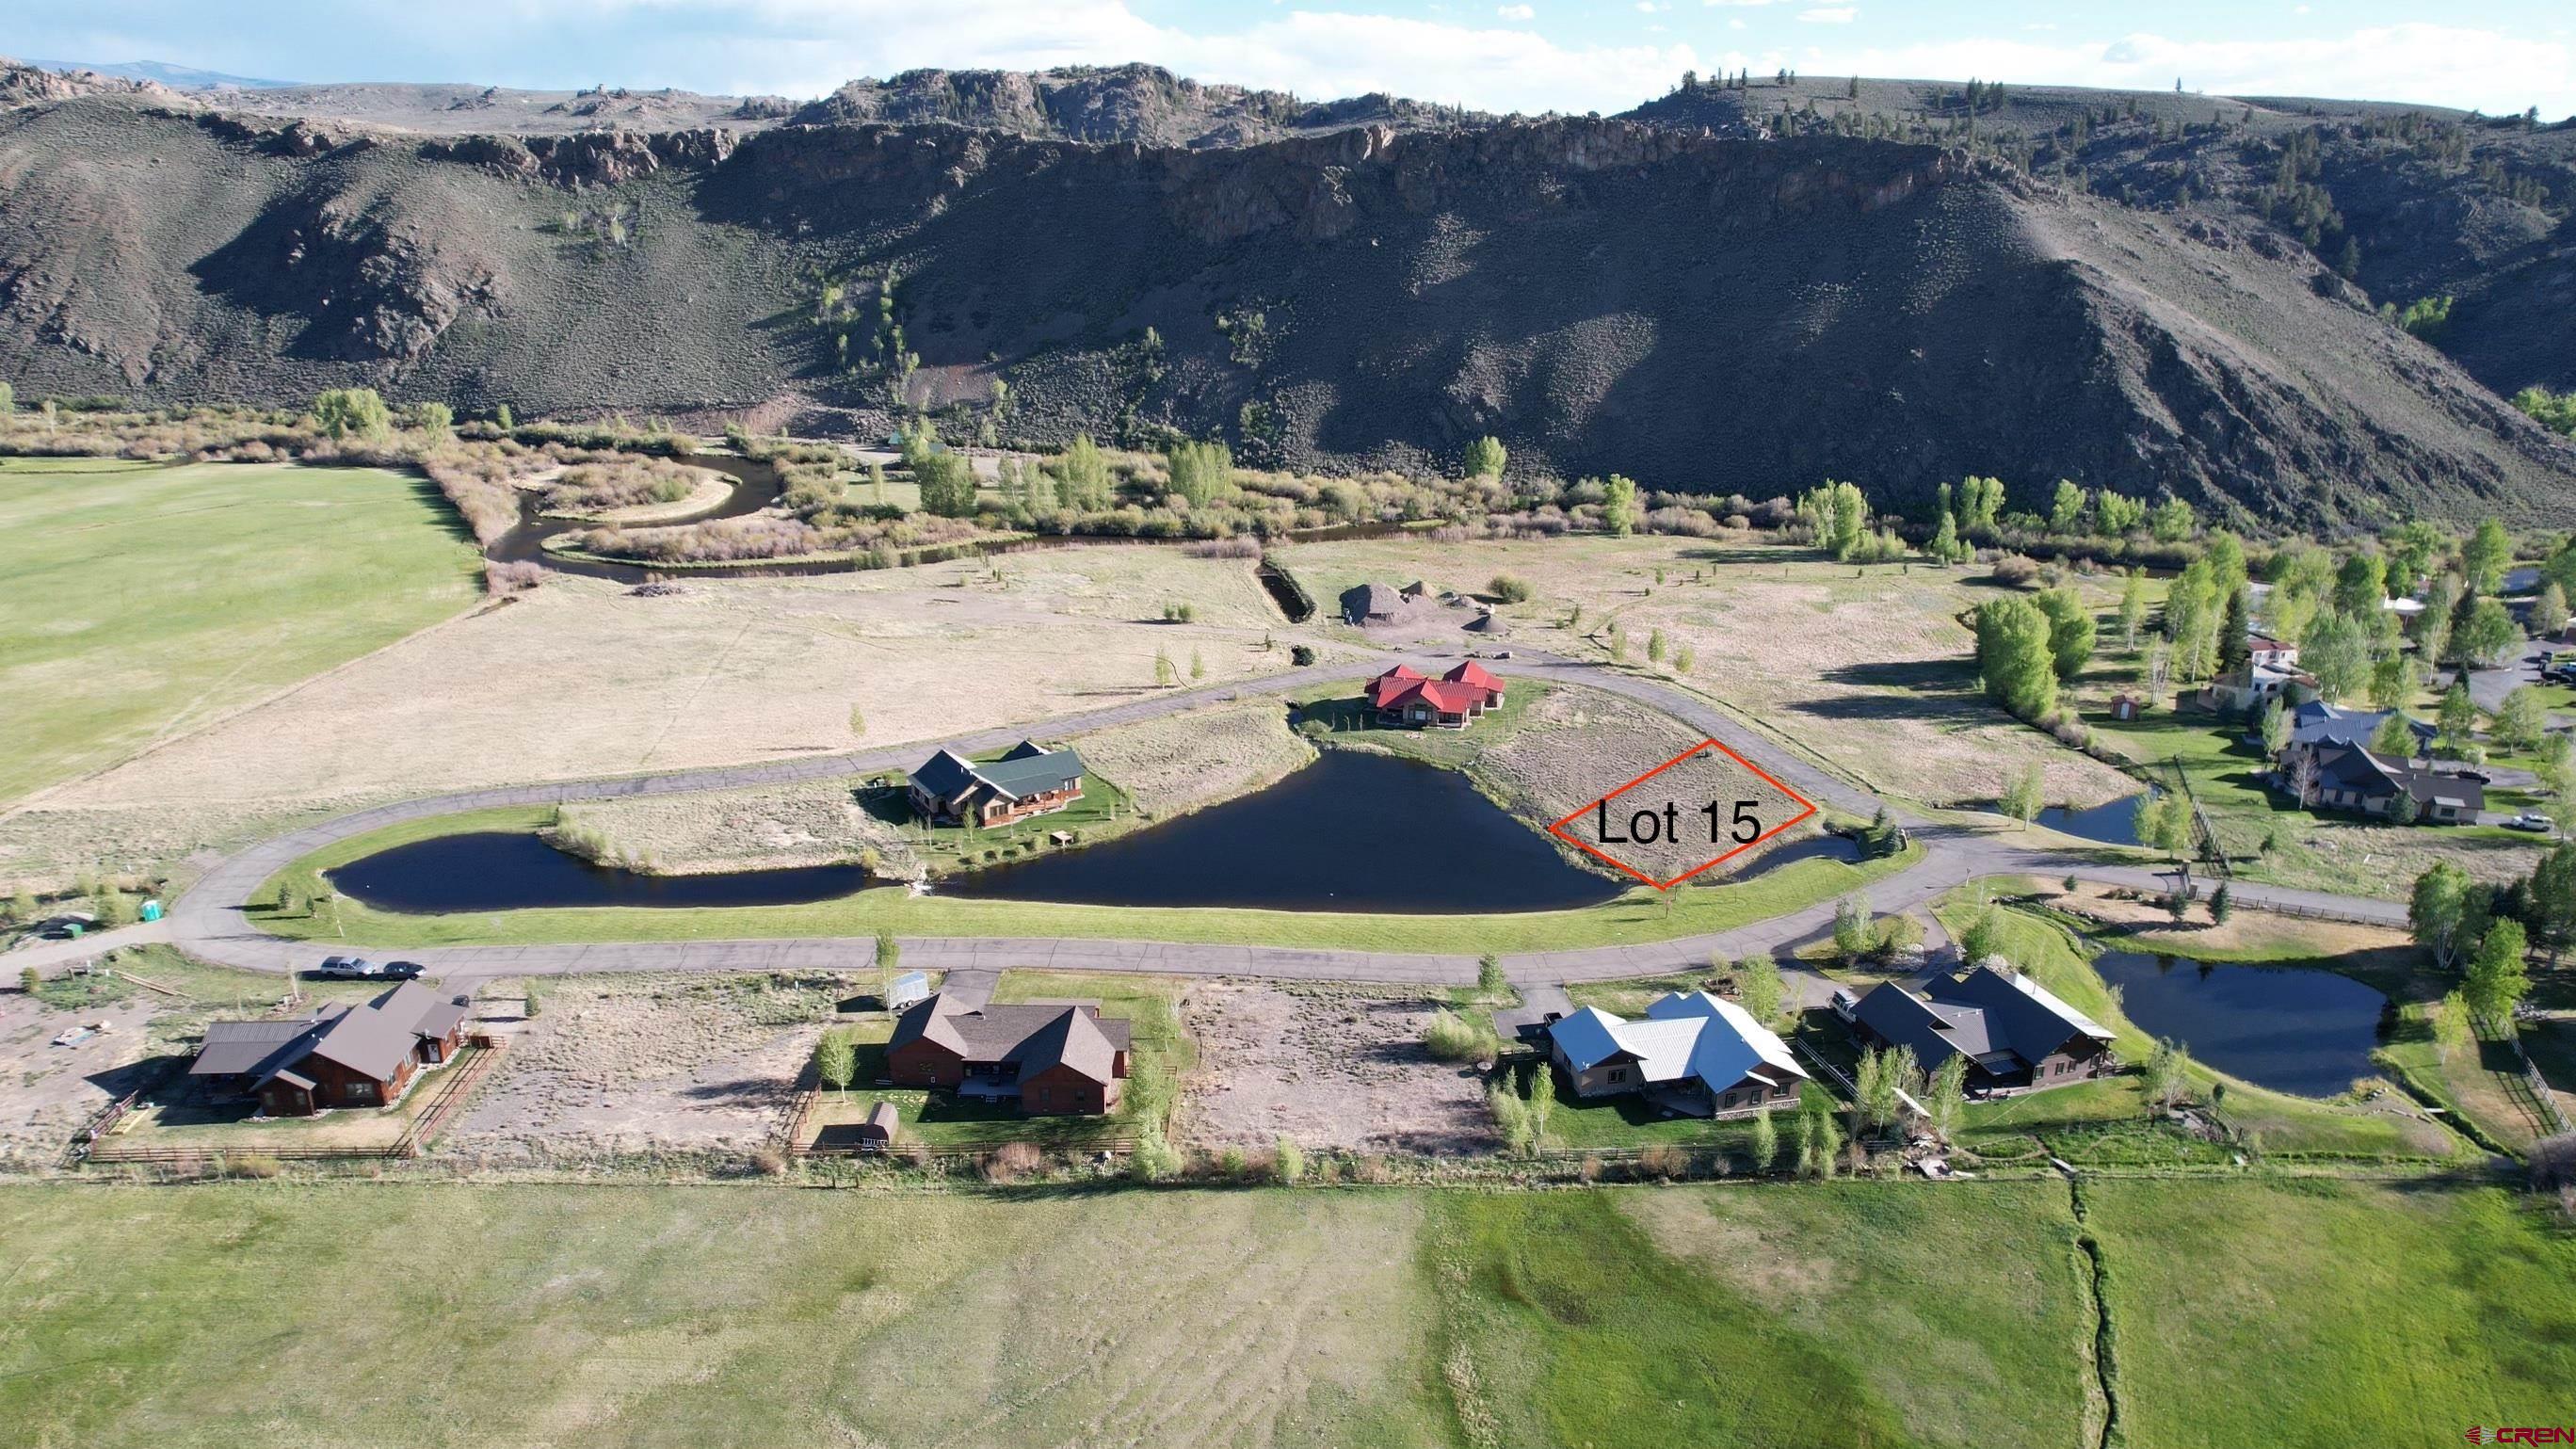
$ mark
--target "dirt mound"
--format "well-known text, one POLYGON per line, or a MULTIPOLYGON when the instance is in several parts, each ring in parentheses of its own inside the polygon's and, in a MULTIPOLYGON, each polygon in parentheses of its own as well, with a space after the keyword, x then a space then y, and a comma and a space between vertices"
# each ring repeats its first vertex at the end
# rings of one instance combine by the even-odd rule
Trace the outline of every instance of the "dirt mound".
POLYGON ((1328 130, 1343 115, 1133 69, 1024 76, 923 73, 836 96, 842 112, 908 115, 949 104, 999 125, 725 125, 423 139, 336 123, 262 123, 82 94, 0 112, 0 172, 16 179, 0 224, 0 369, 22 393, 273 402, 356 381, 477 411, 706 413, 785 404, 882 432, 886 379, 835 351, 845 333, 818 323, 818 277, 852 278, 856 258, 895 262, 914 404, 978 411, 1006 378, 1019 441, 1179 430, 1227 437, 1248 460, 1320 469, 1447 466, 1476 435, 1501 436, 1517 467, 1761 496, 1830 475, 1905 503, 1966 472, 2000 475, 2033 505, 2061 477, 2299 522, 2373 524, 2398 511, 2569 518, 2576 448, 2543 435, 2429 347, 2388 327, 2308 249, 2240 218, 2136 211, 1956 147, 1830 135, 1764 140, 1616 120, 1328 130))

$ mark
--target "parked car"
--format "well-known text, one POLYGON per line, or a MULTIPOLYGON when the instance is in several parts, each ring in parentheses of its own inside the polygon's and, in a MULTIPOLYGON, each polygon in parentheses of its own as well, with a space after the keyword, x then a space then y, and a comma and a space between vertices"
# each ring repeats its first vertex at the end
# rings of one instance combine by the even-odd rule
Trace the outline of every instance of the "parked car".
POLYGON ((2493 777, 2485 771, 2474 768, 2461 768, 2454 773, 2458 779, 2483 785, 2493 784, 2493 777))
POLYGON ((383 968, 383 973, 387 978, 397 980, 411 980, 419 978, 424 972, 425 968, 418 962, 398 961, 387 962, 383 968))
POLYGON ((2534 812, 2522 812, 2506 822, 2508 828, 2547 834, 2552 828, 2552 823, 2547 816, 2534 812))
POLYGON ((325 958, 311 973, 316 977, 336 979, 371 979, 386 975, 386 967, 363 958, 334 955, 325 958))

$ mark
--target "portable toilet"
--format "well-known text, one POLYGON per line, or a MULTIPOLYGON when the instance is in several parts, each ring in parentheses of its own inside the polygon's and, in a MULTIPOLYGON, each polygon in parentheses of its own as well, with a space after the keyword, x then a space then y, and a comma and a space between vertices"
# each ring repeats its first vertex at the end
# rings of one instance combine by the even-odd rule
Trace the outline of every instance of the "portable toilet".
POLYGON ((140 920, 147 923, 160 920, 164 913, 161 902, 156 899, 149 899, 142 903, 139 913, 140 920))

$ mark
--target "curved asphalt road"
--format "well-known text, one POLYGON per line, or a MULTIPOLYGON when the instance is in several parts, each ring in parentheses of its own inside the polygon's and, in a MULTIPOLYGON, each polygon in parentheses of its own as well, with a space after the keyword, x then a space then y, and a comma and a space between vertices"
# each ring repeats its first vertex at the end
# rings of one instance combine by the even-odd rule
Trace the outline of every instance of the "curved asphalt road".
MULTIPOLYGON (((538 786, 496 788, 421 798, 359 811, 253 845, 220 862, 180 898, 164 921, 9 953, 8 963, 39 966, 160 939, 219 964, 278 974, 308 969, 340 946, 272 937, 249 922, 242 908, 259 885, 288 864, 322 847, 392 824, 477 809, 765 785, 909 767, 925 745, 918 743, 834 755, 538 786)), ((902 941, 906 966, 942 970, 1017 968, 1240 976, 1410 984, 1457 984, 1476 977, 1475 953, 1417 954, 1112 940, 922 937, 902 941)), ((848 967, 873 960, 871 937, 420 948, 400 952, 441 978, 617 971, 752 971, 848 967)), ((1969 880, 1998 875, 2074 876, 2149 889, 2170 888, 2172 878, 2143 867, 2102 865, 2070 851, 2028 846, 1896 811, 1928 852, 1924 861, 1863 890, 1872 909, 1886 914, 1916 907, 1969 880)), ((1715 737, 1808 797, 1851 815, 1871 816, 1882 802, 1700 700, 1661 681, 1532 651, 1519 651, 1510 668, 1517 675, 1575 683, 1636 699, 1715 737)), ((1831 929, 1833 901, 1732 930, 1657 942, 1516 955, 1502 961, 1512 981, 1532 985, 1662 974, 1814 939, 1831 929)), ((1162 693, 1029 726, 984 729, 946 742, 966 752, 1005 746, 1033 729, 1060 736, 1143 720, 1207 703, 1290 691, 1415 656, 1385 654, 1370 660, 1313 666, 1252 682, 1162 693)), ((2232 893, 2244 905, 2284 905, 2403 926, 2406 911, 2395 903, 2239 884, 2232 893)))

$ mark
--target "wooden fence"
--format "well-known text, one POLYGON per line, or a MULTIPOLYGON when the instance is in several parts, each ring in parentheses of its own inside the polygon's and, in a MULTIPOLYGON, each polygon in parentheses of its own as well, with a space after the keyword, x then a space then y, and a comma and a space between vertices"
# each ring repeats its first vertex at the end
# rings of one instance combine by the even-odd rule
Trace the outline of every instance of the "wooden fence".
POLYGON ((416 1158, 489 1070, 497 1050, 468 1046, 430 1088, 431 1094, 393 1142, 379 1145, 351 1145, 249 1141, 181 1145, 177 1146, 97 1141, 133 1103, 132 1095, 101 1115, 101 1122, 86 1141, 75 1140, 73 1161, 85 1160, 93 1165, 146 1165, 204 1167, 225 1159, 264 1158, 279 1161, 323 1161, 416 1158))
POLYGON ((2518 1029, 2509 1021, 2500 1025, 2482 1017, 2474 1017, 2480 1034, 2490 1039, 2501 1040, 2511 1045, 2519 1063, 2523 1088, 2531 1099, 2531 1108, 2545 1130, 2542 1135, 2562 1134, 2571 1130, 2569 1120, 2557 1102, 2555 1091, 2537 1068, 2522 1043, 2518 1029))

